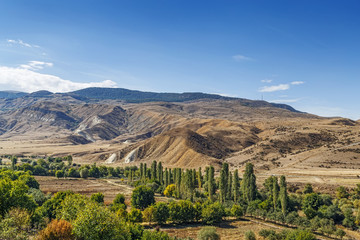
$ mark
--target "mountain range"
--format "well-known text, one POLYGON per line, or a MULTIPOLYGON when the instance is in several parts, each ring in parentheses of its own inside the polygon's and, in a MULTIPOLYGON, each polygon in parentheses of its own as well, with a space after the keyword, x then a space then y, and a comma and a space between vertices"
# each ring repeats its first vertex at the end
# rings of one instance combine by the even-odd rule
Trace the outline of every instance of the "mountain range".
POLYGON ((280 171, 286 169, 301 169, 312 168, 325 169, 330 167, 343 168, 360 167, 360 162, 356 161, 360 153, 357 149, 360 139, 359 122, 343 118, 325 118, 298 111, 288 105, 271 103, 264 101, 226 97, 214 94, 196 93, 157 93, 136 91, 118 88, 89 88, 67 93, 53 93, 46 91, 30 93, 4 91, 0 93, 0 146, 4 154, 40 155, 59 155, 72 154, 77 162, 119 165, 134 164, 156 160, 162 161, 165 167, 198 167, 211 164, 218 167, 225 160, 232 167, 242 168, 247 161, 253 161, 258 167, 258 171, 280 171), (341 159, 337 158, 339 152, 343 153, 341 159))

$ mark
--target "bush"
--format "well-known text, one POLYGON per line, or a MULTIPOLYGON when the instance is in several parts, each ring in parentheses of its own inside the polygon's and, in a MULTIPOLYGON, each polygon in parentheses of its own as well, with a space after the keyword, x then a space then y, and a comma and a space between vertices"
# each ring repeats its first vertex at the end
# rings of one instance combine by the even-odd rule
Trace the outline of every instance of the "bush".
POLYGON ((225 211, 223 206, 219 202, 215 202, 215 203, 208 205, 202 209, 202 218, 204 222, 208 224, 212 224, 216 222, 220 222, 225 214, 225 211))
POLYGON ((82 168, 80 171, 80 176, 81 178, 85 178, 85 179, 89 177, 89 170, 86 168, 82 168))
POLYGON ((171 184, 167 186, 164 192, 164 195, 167 197, 174 197, 175 191, 176 189, 175 184, 171 184))
POLYGON ((231 209, 231 215, 237 218, 238 219, 244 215, 244 213, 243 209, 240 205, 234 204, 231 209))
POLYGON ((247 240, 256 240, 256 237, 253 231, 249 231, 245 232, 245 234, 244 239, 247 240))
POLYGON ((58 170, 55 172, 55 176, 58 178, 60 178, 64 177, 64 171, 62 170, 58 170))
POLYGON ((65 220, 59 220, 55 219, 50 222, 45 229, 40 232, 37 238, 37 240, 71 240, 75 239, 73 234, 72 233, 73 229, 71 223, 65 220))
POLYGON ((211 227, 207 226, 208 227, 204 227, 198 232, 197 237, 198 240, 220 240, 220 236, 216 233, 216 229, 215 227, 211 227))
POLYGON ((151 205, 155 202, 154 193, 150 188, 143 186, 137 186, 133 191, 131 201, 132 206, 139 209, 143 209, 142 210, 151 205))
POLYGON ((124 228, 124 225, 116 215, 106 208, 98 204, 93 202, 89 202, 85 207, 83 211, 79 212, 79 213, 76 219, 73 223, 73 231, 77 238, 84 240, 106 240, 115 239, 124 240, 129 238, 128 233, 124 228))
POLYGON ((161 225, 162 224, 166 223, 169 217, 169 208, 167 204, 165 203, 160 202, 156 204, 154 208, 155 208, 154 215, 154 219, 157 223, 161 225))
POLYGON ((96 202, 100 204, 104 204, 104 194, 102 193, 95 193, 91 195, 91 200, 96 202))
POLYGON ((119 195, 118 193, 113 201, 114 206, 116 204, 125 204, 125 197, 124 195, 119 193, 119 195))
POLYGON ((142 218, 143 218, 142 212, 138 209, 134 208, 132 208, 128 215, 128 219, 129 221, 134 223, 137 222, 142 222, 142 218))
POLYGON ((306 230, 296 230, 288 233, 286 239, 284 240, 316 240, 315 236, 310 232, 306 230))
POLYGON ((9 240, 21 240, 28 239, 29 232, 30 228, 30 216, 27 211, 19 208, 14 208, 16 209, 11 209, 7 215, 6 214, 5 218, 0 221, 0 239, 9 240))

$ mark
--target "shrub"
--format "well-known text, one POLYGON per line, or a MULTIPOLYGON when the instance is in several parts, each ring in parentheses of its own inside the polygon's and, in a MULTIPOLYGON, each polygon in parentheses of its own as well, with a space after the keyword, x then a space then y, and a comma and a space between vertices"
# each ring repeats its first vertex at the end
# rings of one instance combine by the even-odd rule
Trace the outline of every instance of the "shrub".
POLYGON ((216 222, 220 222, 225 214, 225 211, 223 206, 219 202, 215 202, 215 203, 208 205, 202 209, 202 217, 204 222, 208 224, 212 224, 216 222))
POLYGON ((243 216, 244 214, 243 208, 240 205, 234 204, 231 209, 231 215, 237 218, 237 219, 243 216))
POLYGON ((133 191, 131 201, 132 206, 139 209, 144 209, 149 206, 153 204, 155 202, 154 193, 150 188, 143 186, 137 186, 133 191))
POLYGON ((154 208, 155 208, 154 215, 154 219, 157 223, 161 225, 162 224, 166 223, 166 222, 169 217, 169 208, 167 204, 165 203, 160 202, 156 204, 154 208))
POLYGON ((73 229, 71 223, 65 220, 59 220, 55 219, 50 222, 45 229, 40 232, 37 238, 37 240, 71 240, 75 239, 73 234, 72 233, 73 229))
POLYGON ((5 218, 0 221, 0 239, 9 240, 21 240, 28 239, 28 233, 30 229, 30 216, 27 211, 19 208, 15 208, 10 210, 8 214, 5 217, 5 218))
POLYGON ((102 193, 95 193, 91 195, 91 200, 96 202, 100 204, 104 204, 104 194, 102 193))
POLYGON ((80 176, 81 178, 85 178, 85 179, 89 177, 89 170, 86 168, 82 168, 80 171, 80 176))
POLYGON ((253 231, 249 231, 245 232, 245 234, 244 239, 247 240, 256 240, 256 237, 253 231))
POLYGON ((197 237, 198 240, 220 240, 220 236, 216 233, 216 229, 215 227, 211 227, 207 226, 208 227, 204 227, 198 232, 197 237))
POLYGON ((113 201, 113 204, 125 204, 125 197, 124 195, 119 193, 119 195, 118 193, 113 201))
POLYGON ((62 170, 58 170, 55 172, 55 176, 58 178, 60 178, 64 177, 64 171, 62 170))
POLYGON ((164 195, 167 197, 174 197, 175 191, 176 189, 175 184, 171 184, 167 186, 164 192, 164 195))
POLYGON ((142 213, 139 209, 133 208, 132 208, 128 215, 128 220, 131 222, 142 222, 143 217, 142 213))

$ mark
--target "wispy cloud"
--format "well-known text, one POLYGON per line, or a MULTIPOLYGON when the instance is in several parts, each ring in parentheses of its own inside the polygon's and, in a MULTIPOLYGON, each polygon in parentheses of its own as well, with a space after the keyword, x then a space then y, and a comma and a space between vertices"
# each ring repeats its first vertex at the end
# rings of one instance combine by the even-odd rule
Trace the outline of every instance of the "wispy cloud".
POLYGON ((32 61, 32 66, 29 64, 19 66, 21 67, 16 68, 4 66, 0 66, 0 89, 2 85, 2 88, 28 92, 32 92, 42 90, 47 90, 53 92, 68 92, 80 89, 91 87, 117 87, 117 84, 113 81, 107 80, 100 82, 89 82, 85 83, 79 82, 75 82, 70 80, 66 80, 54 75, 47 74, 43 74, 35 71, 40 69, 46 66, 52 66, 52 63, 46 63, 42 62, 32 61))
POLYGON ((263 83, 270 83, 274 80, 270 79, 264 79, 260 81, 263 83))
POLYGON ((27 64, 20 65, 20 68, 25 69, 32 70, 36 71, 34 70, 40 70, 44 68, 45 67, 52 67, 53 65, 53 63, 38 61, 31 61, 27 64))
POLYGON ((259 92, 269 92, 282 91, 287 90, 291 87, 290 86, 289 84, 278 84, 280 85, 267 86, 261 87, 259 90, 259 92))
POLYGON ((296 98, 298 99, 285 99, 271 100, 268 102, 279 103, 292 103, 297 102, 301 100, 301 98, 296 98))
POLYGON ((243 55, 235 55, 231 57, 236 61, 240 61, 238 62, 243 61, 254 61, 254 59, 243 55))
POLYGON ((40 48, 40 46, 27 43, 19 39, 19 40, 8 39, 7 42, 10 44, 19 45, 23 47, 34 48, 40 48))
POLYGON ((302 81, 294 81, 290 83, 293 85, 300 85, 306 83, 302 81))

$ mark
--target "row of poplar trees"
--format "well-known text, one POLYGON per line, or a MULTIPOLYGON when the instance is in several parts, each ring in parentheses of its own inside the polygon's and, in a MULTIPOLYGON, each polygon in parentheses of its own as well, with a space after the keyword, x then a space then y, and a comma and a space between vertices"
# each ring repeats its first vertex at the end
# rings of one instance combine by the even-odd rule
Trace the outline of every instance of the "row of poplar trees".
MULTIPOLYGON (((223 203, 228 200, 231 200, 235 202, 241 202, 248 203, 261 197, 257 189, 256 182, 256 177, 254 173, 254 167, 252 163, 247 163, 242 180, 239 176, 238 170, 230 172, 228 163, 223 163, 218 181, 215 181, 215 171, 213 166, 207 166, 205 170, 205 174, 203 177, 201 166, 198 170, 194 169, 188 169, 184 170, 180 168, 169 169, 167 168, 163 169, 162 163, 160 162, 153 161, 149 169, 146 163, 141 163, 139 171, 141 183, 156 182, 164 188, 174 183, 176 191, 175 194, 176 198, 192 199, 196 188, 203 189, 207 192, 209 199, 214 199, 218 189, 218 200, 223 203)), ((277 177, 273 176, 266 180, 266 187, 270 194, 269 198, 273 201, 274 209, 281 208, 284 213, 286 212, 288 201, 287 189, 285 176, 281 176, 279 185, 277 177)))

